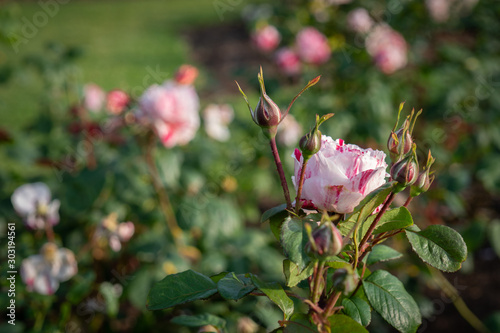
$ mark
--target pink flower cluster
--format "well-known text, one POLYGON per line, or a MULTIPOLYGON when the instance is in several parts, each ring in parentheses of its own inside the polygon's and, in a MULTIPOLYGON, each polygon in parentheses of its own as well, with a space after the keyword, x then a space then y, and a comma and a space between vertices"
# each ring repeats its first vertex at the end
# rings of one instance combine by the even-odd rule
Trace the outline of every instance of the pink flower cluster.
MULTIPOLYGON (((285 74, 292 76, 299 74, 301 70, 302 63, 306 63, 314 65, 320 65, 326 63, 330 58, 331 54, 331 50, 326 36, 313 27, 306 27, 299 32, 296 36, 294 47, 281 47, 274 55, 276 63, 285 74)), ((281 36, 279 32, 274 26, 266 25, 253 32, 252 39, 255 45, 262 51, 267 53, 276 49, 281 41, 281 36)))
MULTIPOLYGON (((331 212, 344 213, 351 213, 365 196, 385 183, 387 165, 385 161, 385 152, 369 149, 364 149, 352 144, 347 144, 341 139, 334 140, 330 137, 323 135, 321 147, 318 153, 312 156, 306 167, 302 193, 303 207, 323 210, 331 212)), ((303 158, 300 150, 296 149, 293 155, 295 166, 294 178, 292 177, 293 185, 297 188, 303 162, 303 158)))

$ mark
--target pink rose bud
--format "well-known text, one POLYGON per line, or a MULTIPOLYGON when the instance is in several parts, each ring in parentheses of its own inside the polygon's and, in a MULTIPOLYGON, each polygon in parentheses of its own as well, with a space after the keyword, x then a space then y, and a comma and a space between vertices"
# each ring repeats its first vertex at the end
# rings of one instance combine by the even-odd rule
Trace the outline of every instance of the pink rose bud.
POLYGON ((395 132, 392 131, 387 143, 387 146, 390 152, 396 156, 405 155, 410 152, 413 144, 413 140, 409 131, 409 120, 407 119, 401 128, 395 132))
POLYGON ((411 188, 410 196, 414 197, 419 195, 422 193, 427 192, 431 185, 434 179, 434 176, 430 177, 430 168, 435 161, 431 154, 431 151, 429 151, 426 167, 424 169, 419 175, 416 181, 411 188))
POLYGON ((417 180, 418 174, 418 165, 415 157, 413 153, 412 153, 393 165, 391 169, 391 174, 392 178, 400 184, 403 188, 407 186, 412 185, 417 180))
POLYGON ((367 51, 373 58, 377 67, 385 74, 391 74, 407 65, 407 45, 403 36, 385 24, 380 24, 374 28, 368 36, 365 42, 367 51))
POLYGON ((178 84, 187 85, 192 85, 196 79, 198 77, 199 73, 198 69, 194 66, 185 64, 181 66, 178 70, 175 75, 175 80, 178 84))
POLYGON ((275 60, 279 68, 287 75, 292 76, 299 74, 301 71, 301 63, 298 54, 289 48, 281 48, 276 52, 275 56, 275 60))
POLYGON ((84 90, 84 107, 88 110, 93 112, 97 112, 102 110, 105 101, 106 95, 104 91, 97 85, 92 83, 85 85, 84 90))
POLYGON ((107 110, 111 113, 115 115, 118 115, 123 112, 125 108, 126 108, 130 101, 130 96, 129 98, 128 94, 121 90, 116 89, 111 91, 107 94, 107 110))
POLYGON ((266 26, 256 29, 252 35, 252 40, 257 47, 262 51, 267 52, 273 51, 280 44, 281 36, 279 32, 274 26, 270 25, 266 25, 266 26))
POLYGON ((297 48, 299 56, 304 62, 309 63, 316 65, 322 64, 326 62, 330 59, 331 51, 330 47, 329 47, 327 38, 319 31, 312 27, 307 27, 302 30, 297 34, 296 39, 297 48))
MULTIPOLYGON (((386 183, 386 171, 387 165, 385 161, 386 155, 381 151, 361 148, 352 144, 345 144, 341 138, 334 141, 331 137, 322 135, 321 149, 311 157, 306 167, 302 195, 302 199, 311 204, 313 208, 342 214, 352 212, 365 196, 382 185, 386 183)), ((292 156, 295 160, 295 176, 291 178, 297 191, 297 188, 303 161, 303 156, 297 148, 292 156)))
POLYGON ((189 85, 181 85, 169 81, 161 85, 153 85, 146 90, 139 100, 139 108, 138 117, 151 125, 164 145, 168 148, 186 144, 194 138, 198 129, 200 124, 199 107, 199 98, 193 86, 189 85))
POLYGON ((338 229, 334 226, 332 222, 328 221, 327 223, 321 225, 315 229, 312 233, 309 241, 306 245, 306 251, 311 254, 320 258, 325 258, 329 256, 334 256, 341 252, 343 245, 343 240, 341 235, 338 229))
POLYGON ((373 25, 374 23, 369 14, 367 10, 363 8, 357 8, 348 13, 347 18, 347 22, 348 26, 352 31, 360 33, 368 33, 373 25))

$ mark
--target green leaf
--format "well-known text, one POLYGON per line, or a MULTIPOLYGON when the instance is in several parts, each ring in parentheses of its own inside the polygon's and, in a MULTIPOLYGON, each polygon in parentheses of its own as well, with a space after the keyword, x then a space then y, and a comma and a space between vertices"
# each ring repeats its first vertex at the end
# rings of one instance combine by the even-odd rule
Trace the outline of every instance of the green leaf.
POLYGON ((237 300, 243 297, 255 289, 251 279, 242 275, 244 274, 237 275, 234 273, 228 273, 225 277, 219 280, 217 284, 217 288, 219 292, 222 297, 228 300, 237 300))
POLYGON ((406 230, 406 234, 413 249, 423 261, 436 268, 443 271, 450 272, 456 271, 461 268, 461 263, 467 258, 467 247, 460 234, 454 230, 446 226, 440 225, 432 225, 424 230, 418 232, 406 230))
MULTIPOLYGON (((407 228, 413 225, 413 220, 410 213, 407 208, 403 207, 388 210, 381 218, 374 230, 373 234, 377 234, 385 232, 407 228)), ((354 227, 359 215, 357 214, 352 216, 349 220, 339 223, 338 227, 342 235, 346 236, 353 227, 354 227)), ((361 225, 358 238, 363 238, 376 217, 377 213, 368 217, 361 225)))
POLYGON ((210 279, 215 283, 217 283, 228 274, 231 272, 224 271, 215 275, 210 276, 210 279))
POLYGON ((282 310, 285 316, 285 320, 288 320, 294 311, 294 304, 292 300, 288 297, 283 289, 280 284, 276 282, 270 283, 266 283, 262 281, 255 275, 251 275, 252 281, 257 288, 261 291, 274 303, 282 310))
POLYGON ((302 220, 293 218, 287 218, 284 222, 281 229, 281 243, 286 256, 299 267, 299 270, 302 271, 307 265, 310 261, 309 256, 305 252, 305 246, 308 241, 308 236, 304 227, 304 223, 302 220))
POLYGON ((154 284, 149 293, 146 306, 150 310, 157 310, 172 307, 181 304, 201 299, 206 299, 217 292, 216 284, 208 277, 191 270, 188 270, 183 272, 166 276, 164 279, 154 284))
POLYGON ((372 307, 391 325, 399 331, 403 333, 411 333, 416 331, 421 322, 421 317, 419 309, 413 298, 408 294, 403 285, 396 277, 385 271, 381 270, 377 270, 363 281, 363 287, 366 295, 372 307))
POLYGON ((360 324, 365 327, 370 324, 371 318, 371 309, 368 303, 362 299, 356 296, 350 298, 346 298, 342 300, 342 306, 344 307, 343 312, 350 317, 360 324))
POLYGON ((300 313, 293 315, 287 323, 283 330, 284 333, 318 333, 316 326, 310 322, 307 315, 300 313))
POLYGON ((285 204, 281 204, 281 205, 274 207, 264 212, 261 217, 261 223, 265 222, 273 217, 277 215, 283 215, 284 213, 283 220, 287 215, 288 214, 286 210, 287 205, 285 204))
POLYGON ((171 322, 179 325, 191 327, 199 327, 207 325, 211 325, 217 328, 223 329, 226 325, 226 321, 219 317, 205 313, 207 314, 195 315, 193 316, 183 315, 175 317, 171 320, 171 322))
POLYGON ((360 324, 351 318, 345 315, 341 314, 337 314, 330 317, 329 318, 330 325, 331 329, 331 333, 347 333, 345 332, 354 333, 368 333, 365 327, 360 324))
POLYGON ((283 271, 286 278, 286 282, 288 287, 295 287, 298 283, 312 275, 314 267, 313 263, 309 263, 309 264, 304 270, 300 271, 298 266, 294 263, 288 259, 283 260, 283 271))
POLYGON ((402 257, 402 254, 388 246, 384 245, 375 245, 367 258, 367 262, 366 262, 368 266, 376 263, 390 260, 395 259, 402 257))
POLYGON ((385 184, 368 194, 351 214, 347 220, 358 213, 362 214, 361 215, 361 221, 363 221, 369 216, 370 216, 375 209, 382 204, 393 189, 394 182, 385 184))

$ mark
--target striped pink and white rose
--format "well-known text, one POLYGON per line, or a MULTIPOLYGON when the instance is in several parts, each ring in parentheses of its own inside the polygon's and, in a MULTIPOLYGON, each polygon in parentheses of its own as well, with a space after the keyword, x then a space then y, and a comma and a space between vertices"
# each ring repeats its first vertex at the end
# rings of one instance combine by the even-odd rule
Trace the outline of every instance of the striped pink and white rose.
MULTIPOLYGON (((311 157, 306 168, 301 200, 304 208, 316 209, 339 213, 349 213, 371 192, 386 183, 386 170, 385 153, 379 150, 363 149, 353 144, 347 144, 341 139, 334 140, 330 137, 322 135, 322 145, 320 151, 311 157)), ((295 161, 295 171, 292 180, 297 190, 303 159, 300 149, 296 149, 292 156, 295 161)))

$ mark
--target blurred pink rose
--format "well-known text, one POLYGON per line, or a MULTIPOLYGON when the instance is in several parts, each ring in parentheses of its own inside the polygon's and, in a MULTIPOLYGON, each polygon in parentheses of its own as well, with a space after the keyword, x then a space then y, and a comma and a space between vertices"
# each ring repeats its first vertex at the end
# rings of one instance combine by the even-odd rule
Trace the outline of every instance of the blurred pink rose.
POLYGON ((319 65, 328 61, 331 55, 331 51, 326 37, 319 31, 312 27, 308 27, 303 29, 297 34, 296 39, 297 48, 299 56, 303 62, 319 65))
POLYGON ((96 84, 91 83, 84 86, 84 107, 88 110, 93 112, 97 112, 102 110, 106 97, 106 93, 96 84))
POLYGON ((284 73, 291 76, 299 74, 301 70, 301 66, 300 59, 297 53, 291 49, 285 47, 278 50, 275 55, 275 59, 277 64, 284 73))
POLYGON ((385 24, 380 24, 373 29, 368 36, 365 42, 367 51, 371 55, 379 69, 386 74, 390 74, 406 66, 407 62, 407 45, 402 35, 385 24))
POLYGON ((191 65, 186 64, 181 66, 180 66, 175 75, 175 80, 178 84, 187 85, 192 85, 198 76, 199 72, 197 68, 191 65))
MULTIPOLYGON (((385 183, 387 165, 385 161, 385 152, 369 149, 362 149, 356 145, 344 143, 342 139, 334 140, 330 137, 322 135, 322 147, 319 152, 312 156, 306 167, 302 196, 304 208, 313 208, 340 213, 351 213, 365 196, 385 183)), ((303 159, 300 150, 296 149, 292 156, 295 160, 295 175, 292 180, 297 190, 303 159)))
POLYGON ((41 247, 40 254, 30 256, 22 261, 20 273, 23 281, 27 286, 27 291, 34 291, 43 295, 53 295, 58 288, 60 282, 67 281, 76 274, 78 270, 76 260, 73 252, 65 248, 58 248, 56 244, 52 243, 46 243, 41 247))
POLYGON ((162 85, 153 85, 148 88, 139 99, 139 117, 146 118, 155 130, 161 141, 168 148, 186 144, 193 139, 200 125, 199 108, 199 98, 194 88, 190 85, 180 85, 168 80, 162 85))
POLYGON ((228 128, 228 124, 233 120, 234 116, 234 110, 230 105, 226 104, 218 105, 214 104, 210 104, 204 109, 203 113, 203 117, 206 131, 209 136, 214 139, 220 141, 227 141, 230 137, 230 132, 228 128))
POLYGON ((303 134, 302 127, 291 114, 288 114, 280 124, 278 128, 278 133, 277 140, 283 145, 288 146, 292 146, 296 145, 303 134))
POLYGON ((280 44, 281 36, 279 32, 274 26, 270 25, 266 25, 266 26, 256 29, 252 35, 252 40, 257 47, 262 51, 266 52, 273 51, 280 44))
POLYGON ((130 101, 130 98, 127 93, 121 90, 116 89, 109 92, 106 97, 107 101, 107 110, 111 113, 117 115, 121 113, 123 111, 130 101))
POLYGON ((356 8, 348 13, 347 18, 347 24, 350 29, 355 32, 362 33, 368 33, 373 25, 374 23, 367 10, 363 8, 356 8))

